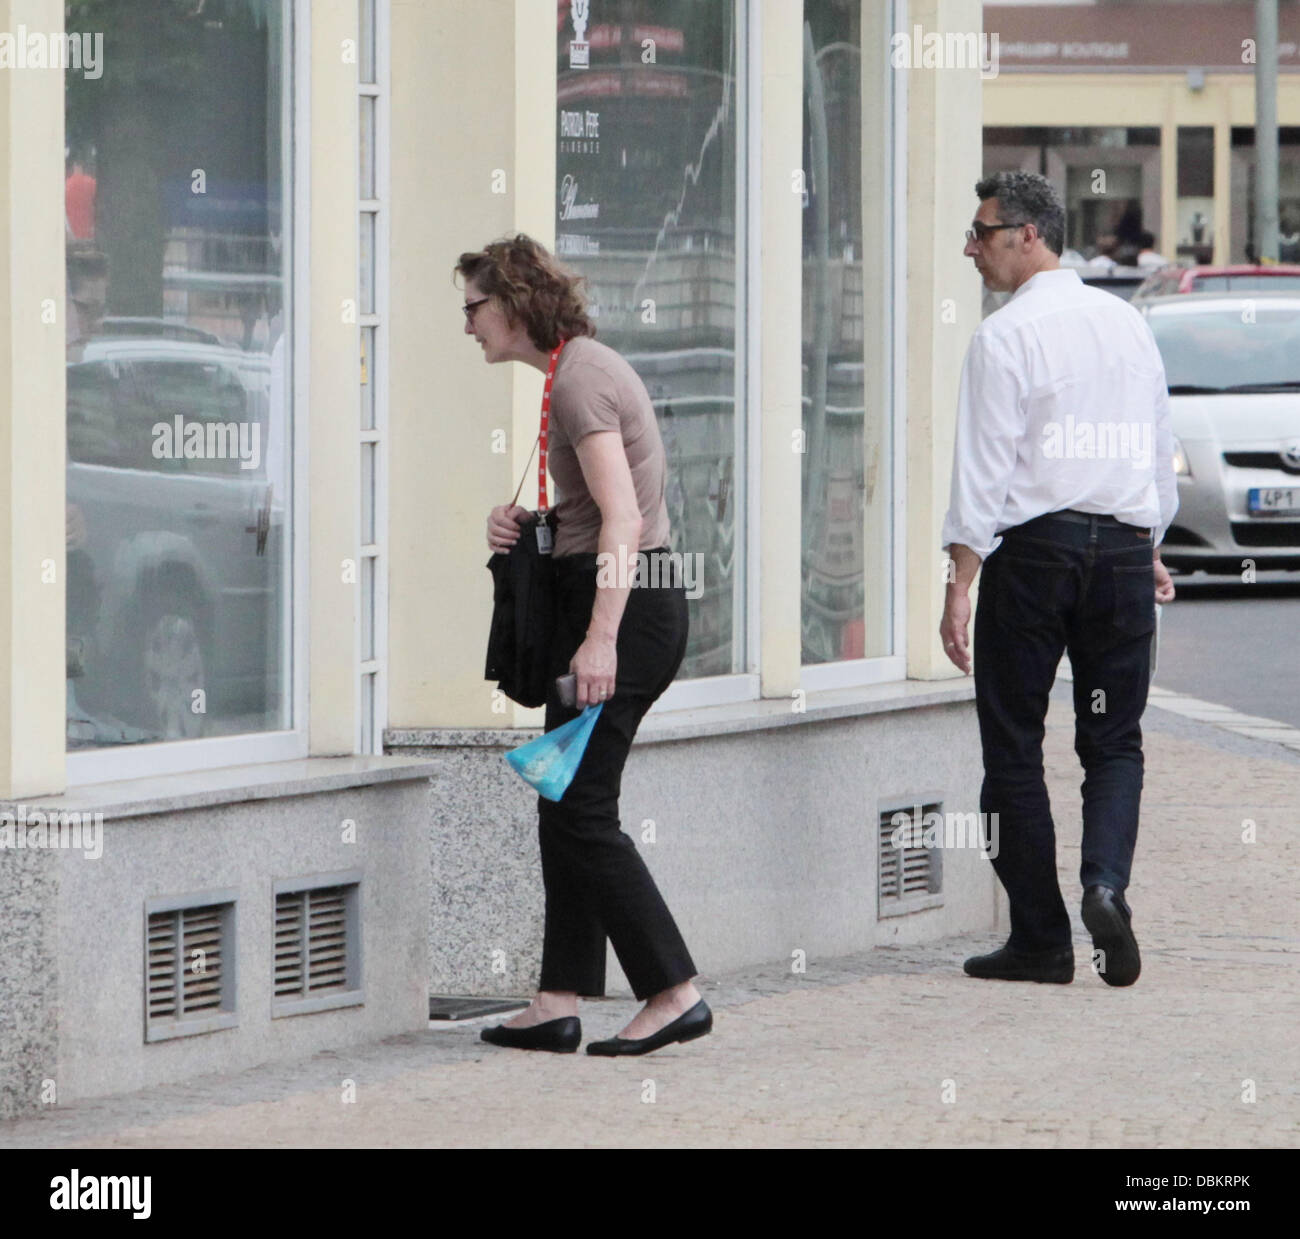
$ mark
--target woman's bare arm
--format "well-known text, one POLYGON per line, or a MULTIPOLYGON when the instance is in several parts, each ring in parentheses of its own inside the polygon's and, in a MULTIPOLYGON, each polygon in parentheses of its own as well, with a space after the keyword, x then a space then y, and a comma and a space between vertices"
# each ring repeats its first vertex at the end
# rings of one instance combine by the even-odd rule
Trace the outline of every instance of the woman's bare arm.
POLYGON ((602 700, 613 694, 616 669, 615 641, 628 598, 628 590, 642 529, 642 520, 633 481, 620 433, 612 430, 594 432, 583 437, 575 448, 588 489, 601 512, 602 521, 598 541, 598 588, 586 637, 570 664, 570 670, 578 676, 578 706, 602 700))

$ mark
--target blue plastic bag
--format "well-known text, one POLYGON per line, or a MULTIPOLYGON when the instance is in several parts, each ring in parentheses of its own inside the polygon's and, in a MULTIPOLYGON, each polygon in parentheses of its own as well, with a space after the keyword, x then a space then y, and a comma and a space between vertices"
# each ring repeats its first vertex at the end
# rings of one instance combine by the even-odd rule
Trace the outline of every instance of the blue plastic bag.
POLYGON ((548 800, 559 801, 574 778, 604 703, 586 708, 578 717, 506 754, 505 759, 518 774, 548 800))

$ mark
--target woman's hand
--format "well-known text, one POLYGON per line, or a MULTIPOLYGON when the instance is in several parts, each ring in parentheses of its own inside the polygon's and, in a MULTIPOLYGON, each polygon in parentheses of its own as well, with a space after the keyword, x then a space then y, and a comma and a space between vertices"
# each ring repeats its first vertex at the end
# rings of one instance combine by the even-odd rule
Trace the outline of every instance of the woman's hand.
POLYGON ((577 678, 577 705, 579 709, 606 701, 614 695, 617 664, 616 641, 615 636, 589 633, 570 661, 569 669, 577 678))
POLYGON ((487 536, 489 547, 492 552, 508 552, 518 540, 519 534, 518 522, 532 515, 528 510, 518 505, 499 505, 491 510, 487 523, 487 536))

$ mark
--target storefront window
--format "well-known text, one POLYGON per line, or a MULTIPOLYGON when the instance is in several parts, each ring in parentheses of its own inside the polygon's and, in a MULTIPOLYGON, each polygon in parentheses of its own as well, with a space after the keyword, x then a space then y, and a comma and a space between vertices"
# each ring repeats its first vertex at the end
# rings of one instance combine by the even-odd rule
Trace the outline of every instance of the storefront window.
POLYGON ((886 38, 868 37, 867 94, 864 106, 862 6, 858 0, 805 0, 802 378, 802 661, 806 665, 882 656, 892 652, 891 459, 889 353, 889 312, 892 276, 888 160, 889 117, 884 85, 886 38))
MULTIPOLYGON (((1258 254, 1256 239, 1256 157, 1253 127, 1234 127, 1231 132, 1231 261, 1235 263, 1256 262, 1258 254)), ((1278 218, 1279 226, 1278 262, 1300 265, 1300 126, 1279 126, 1278 184, 1279 188, 1278 218)))
POLYGON ((1180 126, 1177 131, 1177 245, 1175 251, 1178 261, 1191 265, 1211 263, 1213 258, 1215 223, 1214 218, 1214 129, 1208 126, 1180 126))
POLYGON ((679 679, 743 671, 744 418, 738 414, 743 348, 737 231, 737 19, 735 0, 558 0, 557 251, 561 260, 588 279, 589 307, 601 341, 620 352, 641 375, 653 400, 669 461, 667 501, 674 549, 681 552, 698 578, 686 581, 690 595, 690 641, 679 679))
POLYGON ((1172 257, 1174 239, 1161 237, 1160 129, 1152 127, 989 127, 984 130, 984 173, 1020 170, 1043 173, 1058 187, 1066 207, 1065 266, 1093 262, 1100 268, 1134 266, 1143 247, 1143 233, 1151 231, 1155 250, 1172 257))
POLYGON ((103 31, 103 75, 67 74, 67 712, 70 750, 288 729, 291 717, 289 230, 287 0, 74 0, 66 5, 67 29, 103 31))

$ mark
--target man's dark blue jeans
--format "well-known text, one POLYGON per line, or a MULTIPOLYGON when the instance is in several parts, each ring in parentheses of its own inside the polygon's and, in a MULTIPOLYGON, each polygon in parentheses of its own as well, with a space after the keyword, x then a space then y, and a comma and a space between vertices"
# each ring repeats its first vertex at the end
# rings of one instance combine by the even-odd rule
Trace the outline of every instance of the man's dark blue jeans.
POLYGON ((1049 692, 1063 651, 1068 651, 1074 679, 1075 748, 1084 768, 1081 882, 1086 887, 1100 882, 1123 894, 1128 884, 1137 834, 1143 774, 1140 722, 1147 700, 1152 632, 1155 624, 1152 532, 1105 517, 1066 511, 1047 515, 1002 532, 1003 542, 983 563, 974 630, 974 671, 985 775, 980 810, 997 822, 995 870, 1009 897, 1011 930, 1008 946, 1017 951, 1039 952, 1070 945, 1071 923, 1057 881, 1054 826, 1044 779, 1042 745, 1049 692))

